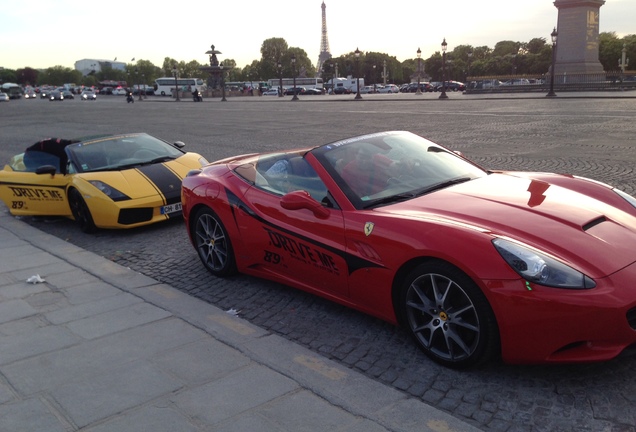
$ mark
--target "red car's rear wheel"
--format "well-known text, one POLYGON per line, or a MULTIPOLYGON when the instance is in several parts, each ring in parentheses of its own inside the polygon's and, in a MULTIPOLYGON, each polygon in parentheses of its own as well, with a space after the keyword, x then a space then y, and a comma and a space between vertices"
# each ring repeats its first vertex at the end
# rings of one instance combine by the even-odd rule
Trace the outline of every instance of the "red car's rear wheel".
POLYGON ((226 230, 218 215, 206 207, 197 211, 191 224, 192 236, 198 254, 206 269, 216 276, 228 276, 236 273, 236 264, 230 239, 226 230))

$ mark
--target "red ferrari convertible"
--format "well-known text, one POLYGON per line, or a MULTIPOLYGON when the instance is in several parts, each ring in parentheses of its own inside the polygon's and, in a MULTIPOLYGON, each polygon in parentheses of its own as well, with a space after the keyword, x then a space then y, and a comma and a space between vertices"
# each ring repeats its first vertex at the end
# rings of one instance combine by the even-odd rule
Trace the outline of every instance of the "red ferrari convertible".
POLYGON ((598 182, 570 175, 485 170, 456 153, 412 133, 396 131, 366 135, 303 150, 239 156, 222 160, 190 172, 182 183, 183 211, 190 239, 204 265, 213 274, 221 277, 240 272, 277 281, 324 297, 407 328, 424 352, 437 362, 454 368, 467 367, 499 356, 508 363, 554 363, 610 360, 636 340, 636 200, 626 193, 598 182))

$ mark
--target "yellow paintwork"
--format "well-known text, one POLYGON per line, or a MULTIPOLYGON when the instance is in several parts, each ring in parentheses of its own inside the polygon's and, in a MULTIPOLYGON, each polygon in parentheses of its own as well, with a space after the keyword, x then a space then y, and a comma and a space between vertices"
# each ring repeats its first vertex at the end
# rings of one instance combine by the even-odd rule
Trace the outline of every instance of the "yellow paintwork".
MULTIPOLYGON (((0 197, 13 215, 40 215, 73 217, 67 200, 68 192, 71 187, 80 191, 89 209, 96 226, 102 228, 131 228, 166 220, 169 216, 160 214, 160 208, 166 204, 165 198, 155 186, 138 170, 134 168, 122 171, 110 171, 69 174, 36 174, 32 172, 16 171, 22 167, 21 155, 16 155, 0 173, 0 197), (118 223, 119 209, 154 207, 152 220, 139 223, 124 225, 118 223), (113 201, 88 181, 99 180, 125 194, 132 199, 123 201, 113 201)), ((192 169, 201 168, 200 160, 201 156, 195 153, 187 153, 177 159, 163 164, 182 179, 192 169)))

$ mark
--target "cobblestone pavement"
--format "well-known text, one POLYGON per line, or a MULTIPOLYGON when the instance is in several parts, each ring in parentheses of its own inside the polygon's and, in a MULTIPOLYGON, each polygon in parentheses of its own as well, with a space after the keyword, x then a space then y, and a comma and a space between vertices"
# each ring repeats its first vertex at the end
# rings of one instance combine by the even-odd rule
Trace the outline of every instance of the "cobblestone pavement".
MULTIPOLYGON (((568 172, 613 184, 632 194, 636 193, 636 121, 636 98, 478 99, 452 94, 447 102, 426 94, 419 102, 407 97, 365 98, 362 102, 327 97, 290 103, 289 98, 272 100, 264 98, 221 101, 207 100, 202 104, 149 101, 127 105, 117 97, 103 98, 94 103, 75 101, 52 104, 41 101, 18 101, 0 105, 0 157, 2 161, 37 140, 49 136, 68 137, 105 132, 145 131, 169 140, 184 140, 188 150, 199 152, 212 160, 235 154, 319 144, 362 133, 396 129, 409 130, 459 151, 488 168, 568 172)), ((455 371, 440 367, 425 357, 403 330, 316 297, 276 284, 245 276, 217 280, 203 269, 180 220, 132 231, 102 231, 95 235, 84 235, 70 221, 29 219, 25 221, 68 241, 166 283, 225 309, 237 309, 241 317, 376 379, 389 384, 486 431, 636 431, 636 349, 627 349, 619 358, 602 364, 558 366, 515 366, 492 364, 468 371, 455 371)))

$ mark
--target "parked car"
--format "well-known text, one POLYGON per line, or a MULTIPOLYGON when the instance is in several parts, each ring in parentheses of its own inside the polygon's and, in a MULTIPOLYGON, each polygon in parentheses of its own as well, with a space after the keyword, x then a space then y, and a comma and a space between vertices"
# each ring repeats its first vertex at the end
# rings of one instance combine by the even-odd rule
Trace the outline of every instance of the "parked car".
MULTIPOLYGON (((141 88, 141 93, 143 95, 154 95, 154 88, 146 86, 148 87, 144 88, 141 88)), ((139 95, 139 91, 140 91, 138 88, 133 88, 132 93, 134 95, 139 95)))
MULTIPOLYGON (((421 82, 420 81, 419 86, 421 92, 432 92, 434 91, 434 87, 428 82, 421 82)), ((418 83, 416 82, 414 83, 410 83, 402 92, 413 93, 417 92, 418 87, 418 83)))
POLYGON ((338 86, 338 85, 333 89, 332 93, 335 94, 351 94, 352 92, 352 90, 343 86, 338 86))
POLYGON ((484 79, 486 80, 482 80, 472 81, 469 86, 470 89, 490 89, 497 88, 502 85, 502 82, 496 79, 484 79))
POLYGON ((376 93, 377 91, 377 90, 373 88, 375 87, 371 85, 369 86, 365 86, 360 88, 360 92, 361 94, 365 94, 376 93))
POLYGON ((85 90, 81 92, 80 98, 82 101, 87 100, 93 100, 93 101, 97 99, 97 97, 96 93, 92 90, 85 90))
MULTIPOLYGON (((446 81, 444 87, 445 91, 462 91, 466 90, 466 86, 463 82, 454 81, 450 80, 452 81, 446 81)), ((435 91, 442 91, 442 84, 441 82, 435 87, 435 91)))
POLYGON ((0 173, 0 197, 12 214, 18 216, 61 216, 74 219, 83 231, 91 232, 99 228, 131 228, 167 220, 181 215, 181 203, 180 190, 182 180, 190 170, 200 168, 208 162, 199 154, 183 152, 183 142, 168 143, 144 133, 111 135, 69 140, 52 138, 40 141, 27 148, 24 153, 14 156, 0 173))
POLYGON ((62 91, 56 90, 54 90, 50 92, 48 97, 50 101, 62 101, 64 100, 64 96, 62 91))
POLYGON ((382 87, 383 88, 378 89, 378 93, 399 93, 400 90, 399 87, 394 84, 388 84, 382 87))
POLYGON ((306 95, 322 95, 324 94, 322 90, 315 88, 308 88, 310 89, 306 89, 303 94, 306 95))
POLYGON ((636 198, 598 181, 565 174, 485 170, 451 150, 411 133, 387 131, 298 150, 230 157, 191 172, 182 182, 184 224, 193 246, 206 270, 220 278, 240 272, 277 281, 336 301, 393 323, 402 324, 426 354, 441 364, 459 369, 501 356, 508 363, 551 363, 600 361, 613 358, 636 342, 636 198))
POLYGON ((501 85, 507 86, 516 85, 529 85, 531 84, 529 80, 525 78, 513 78, 515 79, 510 79, 503 82, 502 83, 501 85))
POLYGON ((279 93, 278 88, 271 88, 263 92, 263 95, 268 96, 277 96, 279 93))
POLYGON ((285 95, 300 95, 305 93, 306 89, 303 87, 291 87, 286 89, 285 90, 285 95))

